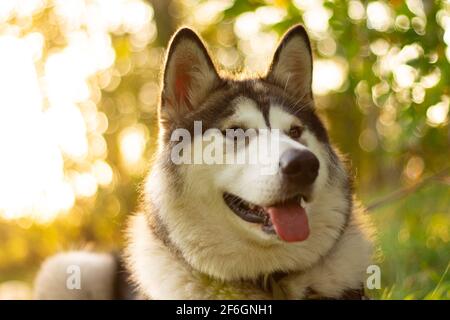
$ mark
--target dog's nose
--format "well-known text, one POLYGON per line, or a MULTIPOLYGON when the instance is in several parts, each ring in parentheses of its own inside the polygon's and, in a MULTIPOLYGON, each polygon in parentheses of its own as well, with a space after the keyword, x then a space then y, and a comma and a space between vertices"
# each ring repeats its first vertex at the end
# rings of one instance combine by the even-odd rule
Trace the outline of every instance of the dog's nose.
POLYGON ((305 149, 288 149, 281 155, 279 164, 282 175, 290 181, 294 182, 299 185, 307 186, 313 183, 317 177, 320 164, 316 156, 311 152, 305 149))

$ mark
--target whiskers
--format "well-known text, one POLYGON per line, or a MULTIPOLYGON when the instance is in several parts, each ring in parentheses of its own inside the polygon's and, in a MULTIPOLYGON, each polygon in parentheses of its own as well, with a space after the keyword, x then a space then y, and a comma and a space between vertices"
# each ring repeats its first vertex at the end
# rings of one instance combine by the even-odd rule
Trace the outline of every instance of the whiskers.
POLYGON ((297 117, 300 113, 314 104, 314 101, 311 99, 306 102, 303 102, 303 100, 304 96, 298 100, 292 105, 289 106, 290 109, 294 111, 293 115, 297 117), (296 106, 300 103, 304 103, 298 107, 296 106))

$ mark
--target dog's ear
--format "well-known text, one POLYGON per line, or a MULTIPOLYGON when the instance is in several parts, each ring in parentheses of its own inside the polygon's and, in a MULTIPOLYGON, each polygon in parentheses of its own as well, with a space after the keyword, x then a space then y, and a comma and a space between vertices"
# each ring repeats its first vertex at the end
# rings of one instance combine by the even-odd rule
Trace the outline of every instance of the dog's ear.
POLYGON ((202 101, 210 91, 219 86, 221 80, 203 42, 195 32, 188 28, 181 28, 173 37, 170 43, 166 59, 164 71, 162 96, 161 105, 161 117, 166 120, 170 120, 174 116, 182 117, 187 112, 194 110, 202 101))
POLYGON ((312 95, 312 55, 310 43, 308 36, 302 25, 296 25, 286 32, 279 44, 274 56, 268 72, 266 76, 266 80, 277 85, 285 90, 289 94, 295 98, 299 99, 312 95))

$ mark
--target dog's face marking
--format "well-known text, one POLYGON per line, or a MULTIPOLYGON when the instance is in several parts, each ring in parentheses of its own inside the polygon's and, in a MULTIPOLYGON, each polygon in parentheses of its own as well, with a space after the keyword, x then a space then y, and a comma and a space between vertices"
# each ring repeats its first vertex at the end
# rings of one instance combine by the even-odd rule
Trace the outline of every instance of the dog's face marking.
POLYGON ((231 102, 231 107, 234 108, 233 113, 231 116, 223 120, 220 126, 223 130, 227 128, 240 128, 244 129, 249 128, 263 128, 266 126, 266 122, 262 113, 261 113, 257 104, 253 99, 243 96, 239 96, 231 102))
MULTIPOLYGON (((296 27, 287 33, 279 45, 267 75, 261 78, 238 80, 220 76, 200 39, 189 29, 180 30, 172 41, 166 61, 160 115, 162 126, 162 143, 157 162, 147 184, 147 194, 159 209, 158 213, 171 241, 194 268, 223 279, 253 278, 267 272, 305 268, 326 254, 338 237, 346 221, 351 204, 346 173, 329 144, 327 133, 315 112, 311 90, 312 60, 309 42, 303 27, 296 27), (277 133, 276 140, 279 148, 270 154, 267 165, 273 169, 274 174, 261 174, 261 163, 223 164, 192 164, 174 165, 167 156, 174 144, 170 139, 170 133, 179 127, 194 133, 193 121, 202 121, 203 131, 213 128, 223 131, 230 128, 254 129, 257 133, 238 152, 249 154, 256 152, 258 139, 270 139, 277 133), (292 223, 298 226, 307 223, 309 227, 296 234, 282 221, 291 212, 297 217, 292 223), (268 130, 268 135, 261 135, 261 129, 268 130)), ((195 135, 192 142, 193 146, 205 146, 201 135, 195 135)), ((190 151, 199 152, 195 147, 190 151)))

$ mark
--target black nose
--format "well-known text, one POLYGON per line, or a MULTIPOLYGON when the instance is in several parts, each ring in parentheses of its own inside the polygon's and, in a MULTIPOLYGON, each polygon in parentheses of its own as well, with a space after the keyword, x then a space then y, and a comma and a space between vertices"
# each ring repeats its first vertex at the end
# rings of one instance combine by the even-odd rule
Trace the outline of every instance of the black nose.
POLYGON ((320 164, 318 159, 313 153, 305 149, 288 149, 281 155, 279 165, 282 173, 284 177, 298 185, 307 186, 313 183, 317 177, 320 164))

